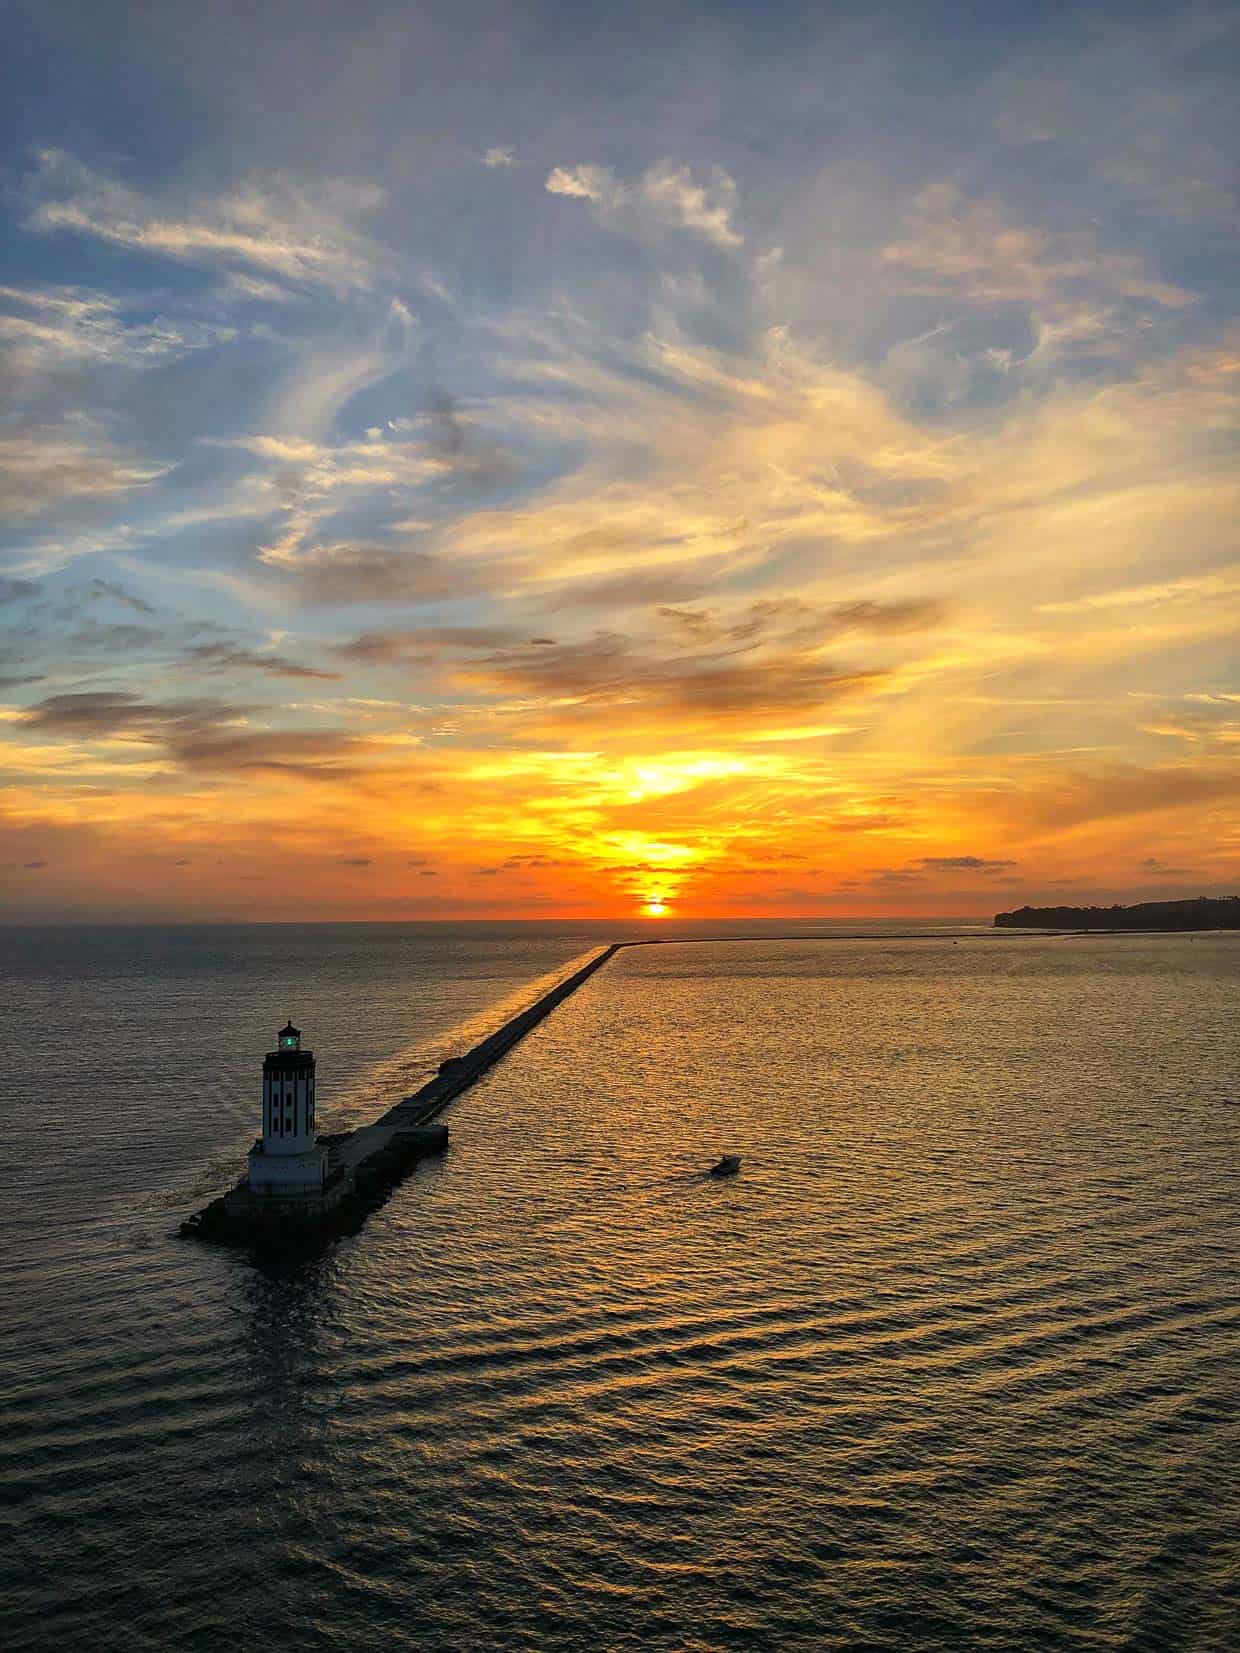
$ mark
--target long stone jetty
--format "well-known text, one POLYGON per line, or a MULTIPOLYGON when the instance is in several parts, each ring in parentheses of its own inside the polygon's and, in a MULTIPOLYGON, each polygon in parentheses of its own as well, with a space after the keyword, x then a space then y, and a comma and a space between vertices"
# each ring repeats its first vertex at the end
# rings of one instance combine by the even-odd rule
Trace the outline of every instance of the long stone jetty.
POLYGON ((448 1128, 431 1123, 447 1104, 472 1085, 547 1016, 623 948, 705 942, 861 940, 953 940, 973 933, 934 931, 896 937, 879 934, 800 933, 781 936, 653 937, 612 942, 466 1053, 443 1061, 434 1077, 365 1127, 317 1138, 328 1151, 327 1175, 323 1186, 310 1193, 252 1192, 246 1178, 179 1226, 181 1235, 225 1244, 266 1246, 280 1250, 316 1242, 337 1233, 357 1230, 367 1214, 420 1159, 448 1147, 448 1128))
POLYGON ((545 993, 532 1005, 515 1016, 463 1056, 449 1058, 441 1064, 437 1076, 389 1110, 371 1129, 418 1126, 432 1118, 450 1101, 473 1083, 611 958, 622 944, 613 943, 603 949, 578 970, 545 993))
POLYGON ((366 1215, 421 1158, 448 1147, 448 1128, 430 1123, 445 1106, 475 1082, 615 954, 621 944, 611 944, 466 1053, 443 1061, 434 1077, 366 1127, 318 1139, 329 1150, 328 1173, 323 1188, 310 1195, 283 1196, 252 1192, 245 1177, 231 1190, 180 1225, 181 1236, 219 1243, 287 1249, 358 1229, 366 1215))

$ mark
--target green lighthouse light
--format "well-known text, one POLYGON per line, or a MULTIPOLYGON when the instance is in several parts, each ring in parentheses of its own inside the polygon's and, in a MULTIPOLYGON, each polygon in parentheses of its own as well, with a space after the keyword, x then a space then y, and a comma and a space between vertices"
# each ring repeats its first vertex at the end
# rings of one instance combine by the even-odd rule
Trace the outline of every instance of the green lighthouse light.
POLYGON ((294 1027, 290 1020, 278 1035, 278 1044, 280 1050, 298 1051, 300 1047, 300 1030, 294 1027))

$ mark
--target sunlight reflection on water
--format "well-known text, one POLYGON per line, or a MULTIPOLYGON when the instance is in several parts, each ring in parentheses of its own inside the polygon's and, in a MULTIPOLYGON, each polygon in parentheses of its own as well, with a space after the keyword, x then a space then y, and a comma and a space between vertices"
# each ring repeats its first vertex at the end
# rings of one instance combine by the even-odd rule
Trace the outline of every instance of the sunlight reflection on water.
MULTIPOLYGON (((6 1127, 42 1203, 17 1234, 23 1259, 6 1271, 5 1318, 19 1357, 6 1384, 9 1565, 18 1647, 95 1645, 233 1647, 239 1638, 339 1648, 1224 1648, 1235 1644, 1239 1561, 1233 1467, 1240 1445, 1235 939, 1020 938, 683 946, 621 953, 450 1111, 451 1153, 422 1166, 358 1236, 293 1272, 170 1241, 170 1219, 251 1117, 252 1091, 208 1087, 217 1123, 155 1153, 164 1196, 135 1216, 113 1140, 163 1142, 169 1113, 156 1052, 136 1089, 134 1039, 168 1036, 244 1049, 254 1027, 254 962, 173 977, 149 1000, 134 975, 61 981, 59 1022, 44 1032, 39 1071, 62 1071, 88 1031, 92 1068, 68 1088, 98 1133, 46 1170, 19 1111, 6 1127), (725 1149, 744 1156, 738 1179, 714 1183, 701 1173, 725 1149), (116 1181, 92 1188, 92 1162, 116 1181)), ((443 982, 445 954, 404 956, 403 1000, 364 950, 321 971, 302 1023, 360 1096, 381 1070, 341 1056, 365 1045, 359 1009, 387 1028, 387 1063, 453 1038, 452 1004, 475 1018, 590 943, 580 933, 509 958, 510 974, 443 982)))

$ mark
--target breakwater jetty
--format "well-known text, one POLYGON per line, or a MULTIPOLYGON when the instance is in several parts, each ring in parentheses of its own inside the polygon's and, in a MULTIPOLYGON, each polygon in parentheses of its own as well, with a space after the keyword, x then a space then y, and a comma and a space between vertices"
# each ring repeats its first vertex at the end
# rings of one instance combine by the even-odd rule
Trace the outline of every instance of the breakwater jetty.
MULTIPOLYGON (((263 1140, 250 1153, 250 1171, 229 1191, 181 1224, 180 1235, 214 1243, 287 1249, 357 1230, 369 1212, 426 1155, 444 1151, 450 1141, 447 1127, 431 1124, 440 1110, 474 1083, 614 955, 621 944, 611 944, 463 1055, 445 1059, 434 1077, 367 1126, 348 1132, 314 1138, 312 1155, 263 1155, 271 1118, 265 1111, 263 1140), (317 1180, 259 1182, 255 1166, 310 1158, 316 1156, 317 1180)), ((313 1077, 302 1084, 309 1121, 313 1121, 313 1077)), ((294 1090, 292 1103, 294 1130, 305 1124, 297 1119, 298 1097, 294 1090)), ((291 1026, 280 1034, 281 1043, 298 1033, 291 1026)), ((308 1057, 312 1076, 313 1058, 296 1048, 296 1057, 308 1057)), ((265 1083, 265 1110, 273 1106, 265 1083)))
POLYGON ((448 1148, 449 1129, 433 1122, 446 1105, 477 1081, 539 1023, 623 948, 695 943, 850 940, 940 941, 974 934, 970 932, 930 931, 895 937, 865 931, 852 934, 802 932, 780 936, 651 937, 612 942, 463 1055, 445 1059, 434 1077, 369 1124, 351 1131, 321 1136, 314 1133, 314 1058, 300 1047, 300 1032, 290 1024, 277 1035, 281 1049, 270 1053, 264 1063, 264 1134, 250 1152, 248 1173, 229 1191, 180 1224, 181 1236, 222 1244, 287 1249, 316 1244, 336 1234, 357 1231, 367 1215, 422 1158, 448 1148))

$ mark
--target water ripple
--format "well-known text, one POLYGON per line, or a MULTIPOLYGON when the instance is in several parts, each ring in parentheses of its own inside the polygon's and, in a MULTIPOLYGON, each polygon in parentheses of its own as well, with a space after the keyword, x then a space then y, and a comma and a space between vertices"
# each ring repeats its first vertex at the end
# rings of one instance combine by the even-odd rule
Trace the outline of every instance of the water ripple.
MULTIPOLYGON (((1240 1516, 1233 1469, 1240 1452, 1240 1112, 1217 1104, 1235 1090, 1234 941, 979 942, 668 948, 620 955, 451 1110, 454 1149, 403 1184, 360 1234, 293 1272, 171 1242, 171 1219, 236 1163, 253 1110, 223 1079, 206 1087, 216 1135, 177 1144, 155 1132, 157 1098, 129 1092, 126 1053, 143 1034, 141 978, 102 979, 85 1025, 104 1049, 91 1148, 40 1164, 33 1140, 16 1146, 39 1206, 16 1214, 0 1309, 13 1355, 2 1380, 8 1648, 232 1649, 239 1641, 329 1649, 772 1649, 1229 1649, 1240 1644, 1240 1516), (745 1155, 739 1179, 713 1184, 701 1171, 725 1147, 745 1155), (127 1149, 136 1129, 160 1144, 136 1190, 127 1149)), ((339 1117, 363 1117, 594 939, 577 933, 532 958, 526 977, 476 978, 466 1026, 440 1015, 409 954, 351 944, 315 986, 322 1012, 334 980, 356 1020, 372 983, 381 1016, 400 1020, 393 959, 424 1022, 351 1071, 336 1096, 339 1117)), ((211 1004, 218 1037, 245 1039, 244 983, 188 965, 166 995, 179 1014, 211 1004)), ((437 941, 419 967, 443 966, 437 941)))

